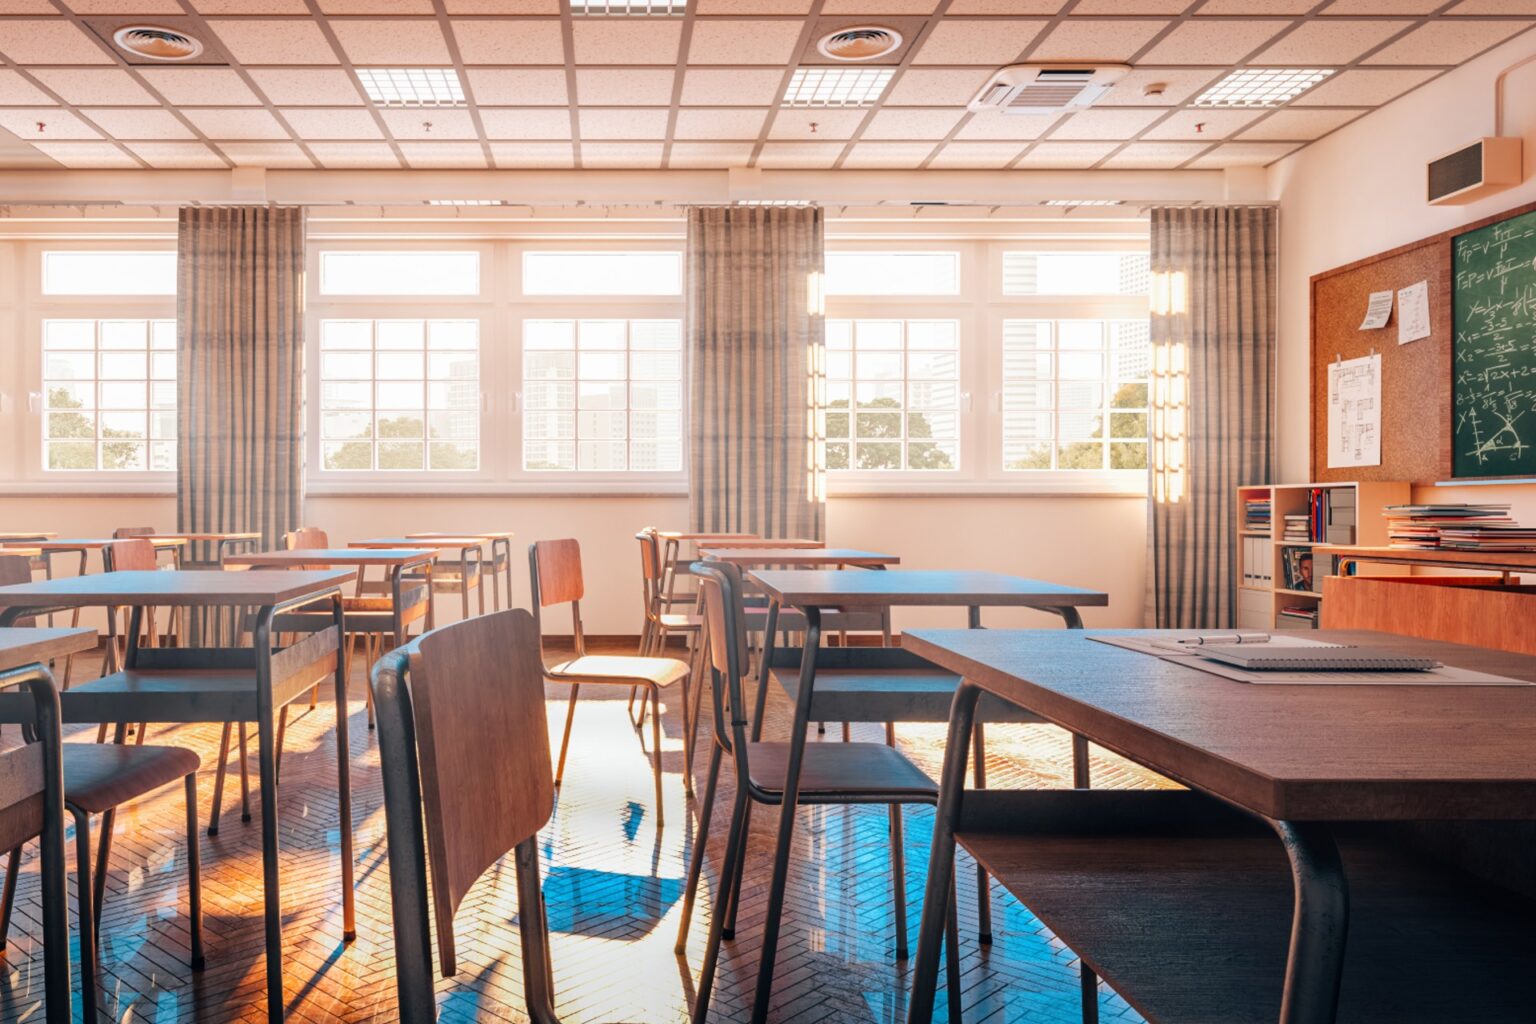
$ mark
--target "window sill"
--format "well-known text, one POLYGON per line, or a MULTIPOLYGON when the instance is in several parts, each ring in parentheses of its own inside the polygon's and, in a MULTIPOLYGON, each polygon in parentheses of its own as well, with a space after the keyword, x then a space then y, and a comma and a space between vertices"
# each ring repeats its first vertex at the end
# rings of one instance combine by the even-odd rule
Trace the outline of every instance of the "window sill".
POLYGON ((1148 494, 1145 477, 1134 483, 1098 480, 1070 481, 891 481, 847 481, 829 480, 828 498, 925 497, 1071 498, 1088 497, 1146 498, 1148 494))
POLYGON ((431 481, 414 477, 396 481, 375 478, 364 481, 311 480, 306 487, 306 497, 341 497, 430 498, 455 496, 484 498, 501 497, 685 497, 688 492, 687 483, 681 481, 545 480, 512 482, 502 481, 431 481))

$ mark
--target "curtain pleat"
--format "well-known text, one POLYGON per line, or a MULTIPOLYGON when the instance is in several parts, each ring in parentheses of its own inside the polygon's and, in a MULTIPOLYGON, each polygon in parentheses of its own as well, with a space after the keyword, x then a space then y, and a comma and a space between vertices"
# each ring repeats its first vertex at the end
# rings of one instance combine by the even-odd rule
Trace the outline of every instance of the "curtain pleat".
POLYGON ((1148 624, 1160 628, 1226 628, 1235 622, 1237 487, 1272 481, 1278 214, 1270 207, 1155 208, 1151 212, 1151 268, 1155 285, 1150 337, 1153 346, 1151 439, 1153 458, 1149 528, 1148 624))
POLYGON ((303 373, 304 368, 305 220, 301 207, 186 207, 180 213, 178 247, 178 529, 187 532, 260 532, 267 548, 279 546, 284 533, 301 525, 304 480, 303 373))
POLYGON ((824 529, 822 412, 818 372, 824 357, 824 319, 817 305, 824 246, 822 210, 814 207, 726 207, 691 209, 688 222, 686 326, 690 351, 690 526, 700 531, 747 531, 766 536, 822 538, 824 529))

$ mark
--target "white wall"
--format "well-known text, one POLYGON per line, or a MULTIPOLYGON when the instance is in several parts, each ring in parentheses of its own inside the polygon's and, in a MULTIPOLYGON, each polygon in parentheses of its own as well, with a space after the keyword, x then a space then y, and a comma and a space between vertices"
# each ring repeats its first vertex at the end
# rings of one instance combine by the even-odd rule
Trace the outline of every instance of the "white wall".
MULTIPOLYGON (((1527 65, 1507 78, 1504 135, 1523 135, 1526 181, 1519 187, 1468 205, 1431 207, 1424 200, 1426 163, 1483 135, 1494 135, 1493 83, 1500 70, 1536 52, 1536 35, 1530 32, 1378 110, 1270 168, 1270 194, 1280 200, 1281 220, 1279 379, 1279 466, 1283 481, 1303 481, 1309 477, 1309 279, 1312 275, 1536 200, 1536 64, 1527 65)), ((1506 501, 1515 504, 1514 515, 1525 522, 1536 522, 1536 485, 1423 488, 1416 490, 1417 501, 1506 501)))

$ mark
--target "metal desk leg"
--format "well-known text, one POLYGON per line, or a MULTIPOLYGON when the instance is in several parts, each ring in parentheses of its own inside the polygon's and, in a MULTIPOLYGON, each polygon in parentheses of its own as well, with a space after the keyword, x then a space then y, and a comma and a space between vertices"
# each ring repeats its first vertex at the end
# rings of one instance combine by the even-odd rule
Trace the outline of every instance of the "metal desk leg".
POLYGON ((816 657, 821 634, 821 610, 814 605, 803 608, 806 619, 806 626, 795 717, 791 732, 772 878, 770 886, 757 984, 751 1020, 755 1024, 765 1024, 771 995, 773 974, 792 843, 800 780, 814 681, 816 657))
POLYGON ((334 627, 337 631, 337 665, 334 673, 336 710, 336 743, 338 763, 338 804, 343 906, 344 941, 350 942, 356 938, 352 809, 350 787, 350 751, 348 717, 346 660, 343 656, 345 639, 342 596, 338 593, 332 595, 334 627))
POLYGON ((279 1024, 284 1020, 285 1002, 282 967, 283 963, 282 916, 278 847, 279 837, 276 798, 275 722, 272 701, 271 657, 273 606, 265 606, 258 611, 253 631, 253 642, 256 652, 259 791, 261 814, 266 970, 267 1017, 269 1022, 279 1024))
MULTIPOLYGON (((760 743, 765 713, 766 702, 771 679, 770 668, 775 641, 780 607, 777 599, 770 602, 766 617, 758 674, 758 685, 751 727, 751 741, 760 743)), ((806 650, 812 652, 806 656, 814 659, 814 648, 807 647, 806 650)))
MULTIPOLYGON (((978 941, 982 944, 990 944, 993 938, 991 920, 992 905, 989 876, 985 868, 977 864, 978 904, 978 941)), ((986 789, 986 781, 984 726, 977 722, 973 732, 974 784, 977 789, 986 789)), ((969 606, 968 611, 968 629, 983 629, 980 606, 969 606)))
MULTIPOLYGON (((1091 788, 1091 764, 1088 740, 1084 737, 1074 733, 1071 738, 1072 742, 1073 768, 1073 788, 1084 789, 1091 788)), ((1064 622, 1065 628, 1082 630, 1083 626, 1081 615, 1074 606, 1059 606, 1046 609, 1060 616, 1064 622)))
POLYGON ((953 701, 935 819, 917 947, 907 1024, 931 1024, 941 948, 944 937, 949 902, 952 898, 955 869, 955 847, 954 830, 960 810, 977 703, 981 690, 972 682, 962 679, 953 701))
POLYGON ((1330 828, 1325 824, 1280 821, 1269 822, 1283 842, 1291 866, 1295 893, 1295 905, 1280 1014, 1280 1024, 1332 1024, 1336 1016, 1348 926, 1349 910, 1348 884, 1330 828))

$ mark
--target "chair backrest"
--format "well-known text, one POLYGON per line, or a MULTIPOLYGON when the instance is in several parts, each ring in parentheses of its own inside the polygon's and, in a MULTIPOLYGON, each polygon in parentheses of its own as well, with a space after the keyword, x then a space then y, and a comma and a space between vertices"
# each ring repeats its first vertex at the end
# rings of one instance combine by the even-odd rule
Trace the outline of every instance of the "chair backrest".
POLYGON ((542 642, 543 629, 542 610, 553 605, 569 603, 571 607, 572 634, 575 656, 585 656, 585 642, 580 613, 580 600, 585 595, 579 544, 574 538, 535 542, 529 546, 531 603, 534 620, 542 642))
POLYGON ((690 567, 699 579, 699 588, 704 604, 705 635, 711 670, 715 741, 735 762, 739 785, 746 785, 750 775, 747 763, 746 726, 747 706, 741 680, 748 670, 746 620, 742 601, 740 569, 731 563, 700 561, 690 567))
POLYGON ((119 527, 114 530, 113 535, 113 539, 124 539, 128 538, 154 536, 156 532, 154 527, 119 527))
MULTIPOLYGON (((31 558, 20 555, 0 555, 0 587, 31 582, 33 571, 31 558)), ((31 617, 16 620, 14 625, 18 627, 32 626, 36 620, 31 617)))
POLYGON ((158 567, 158 560, 155 549, 148 539, 138 538, 115 540, 101 549, 104 568, 106 572, 129 571, 155 571, 158 567))
POLYGON ((284 534, 284 545, 286 550, 324 549, 330 546, 327 533, 323 529, 314 527, 303 527, 284 534))
POLYGON ((430 974, 408 968, 414 958, 431 963, 425 854, 431 858, 430 901, 435 918, 442 973, 448 977, 457 970, 453 917, 462 899, 482 874, 515 848, 521 889, 526 861, 531 858, 534 900, 519 899, 525 946, 525 974, 545 974, 527 961, 528 924, 544 922, 537 895, 537 833, 551 818, 555 795, 547 724, 543 672, 535 623, 528 610, 514 609, 478 616, 433 630, 381 659, 371 670, 383 774, 403 1019, 432 1019, 430 974), (415 1005, 428 1007, 424 1018, 406 1012, 415 1005))
POLYGON ((655 619, 663 610, 660 600, 663 575, 661 564, 660 545, 655 527, 647 527, 638 532, 635 537, 640 546, 642 591, 645 614, 648 619, 655 619))

